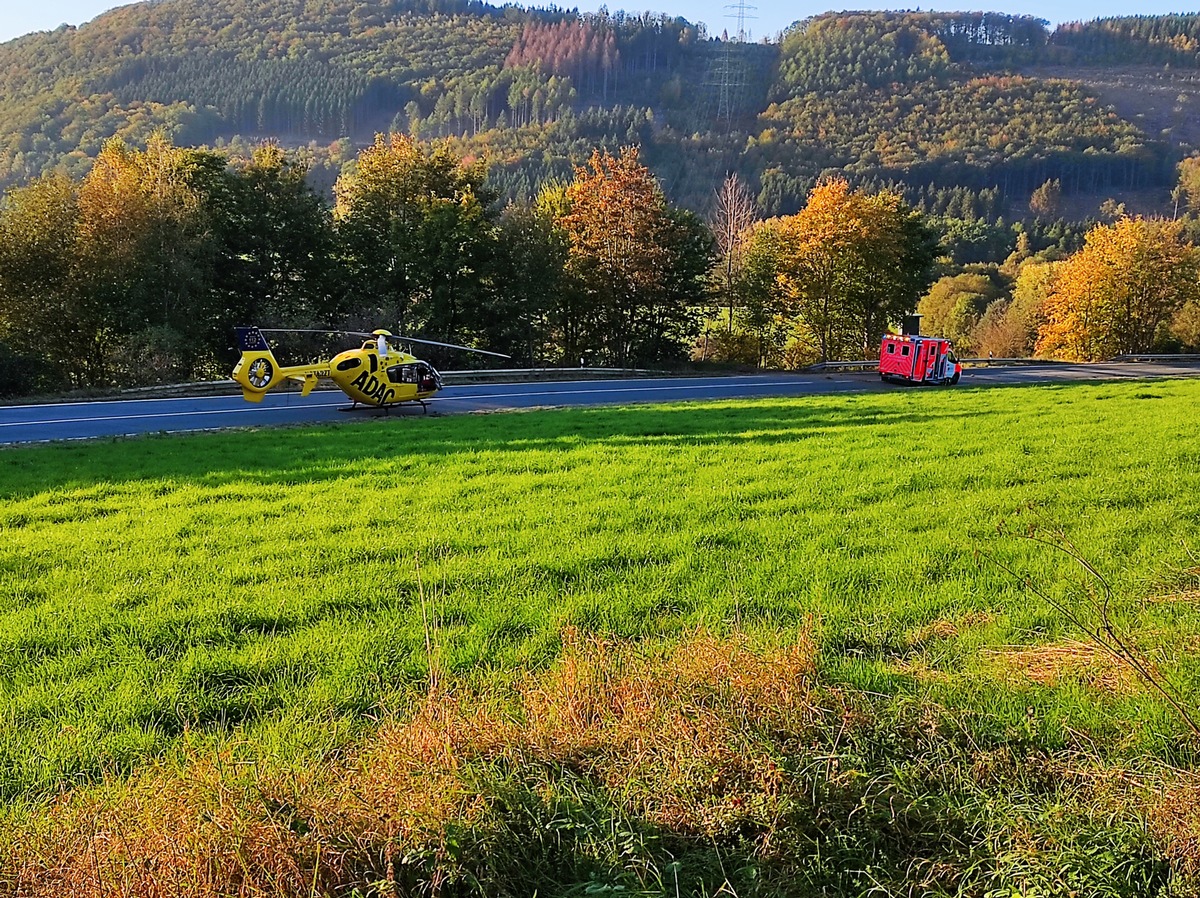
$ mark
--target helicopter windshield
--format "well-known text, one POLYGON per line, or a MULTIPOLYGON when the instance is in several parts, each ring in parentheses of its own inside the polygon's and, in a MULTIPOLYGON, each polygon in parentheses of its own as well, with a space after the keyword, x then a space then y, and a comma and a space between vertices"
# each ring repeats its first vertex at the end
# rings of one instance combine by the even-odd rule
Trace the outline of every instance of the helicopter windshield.
POLYGON ((421 392, 429 392, 441 389, 442 385, 440 376, 436 370, 429 364, 423 362, 417 364, 418 372, 418 387, 421 392))

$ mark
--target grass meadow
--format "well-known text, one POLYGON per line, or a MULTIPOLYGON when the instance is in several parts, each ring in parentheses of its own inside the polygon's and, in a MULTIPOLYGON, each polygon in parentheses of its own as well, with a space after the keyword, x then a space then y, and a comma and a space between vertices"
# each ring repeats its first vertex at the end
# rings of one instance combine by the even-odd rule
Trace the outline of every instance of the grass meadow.
POLYGON ((1097 649, 1055 603, 1094 626, 1099 583, 1055 545, 1065 539, 1112 584, 1112 621, 1154 677, 1198 717, 1200 618, 1200 382, 1166 381, 971 390, 910 390, 788 399, 358 421, 326 426, 40 446, 0 450, 0 856, 0 892, 23 895, 575 894, 886 895, 1187 895, 1200 893, 1200 738, 1141 675, 1097 649))

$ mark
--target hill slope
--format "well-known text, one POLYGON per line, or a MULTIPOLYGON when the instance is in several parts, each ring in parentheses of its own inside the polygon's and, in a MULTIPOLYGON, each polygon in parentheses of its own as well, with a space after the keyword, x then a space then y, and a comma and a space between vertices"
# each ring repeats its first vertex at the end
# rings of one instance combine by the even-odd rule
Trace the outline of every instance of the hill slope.
MULTIPOLYGON (((377 131, 392 128, 459 142, 464 152, 489 154, 498 186, 510 196, 527 195, 546 177, 564 175, 594 147, 638 143, 676 201, 702 208, 726 170, 739 170, 768 213, 792 212, 823 170, 845 170, 860 182, 903 183, 920 199, 956 186, 985 194, 980 214, 1021 207, 1040 182, 1060 177, 1067 192, 1099 195, 1119 189, 1166 189, 1178 154, 1192 146, 1186 120, 1138 119, 1126 100, 1117 112, 1107 105, 1111 91, 1087 83, 1114 62, 1195 68, 1199 17, 1105 20, 1048 32, 1040 19, 989 13, 831 13, 794 25, 778 45, 709 39, 703 26, 663 15, 593 14, 493 6, 474 0, 158 0, 119 8, 82 27, 27 36, 0 47, 0 184, 21 183, 55 166, 78 175, 111 135, 138 143, 161 127, 179 144, 217 144, 270 138, 301 147, 332 173, 377 131)), ((1160 71, 1154 89, 1171 91, 1160 71)))

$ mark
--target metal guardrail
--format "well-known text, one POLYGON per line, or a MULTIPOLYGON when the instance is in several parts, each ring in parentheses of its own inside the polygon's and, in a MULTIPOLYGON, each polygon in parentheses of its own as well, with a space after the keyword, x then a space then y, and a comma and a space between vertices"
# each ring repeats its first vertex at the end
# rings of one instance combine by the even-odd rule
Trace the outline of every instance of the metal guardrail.
POLYGON ((580 367, 581 368, 552 368, 457 370, 440 372, 443 377, 457 381, 490 380, 507 378, 528 379, 559 379, 585 377, 621 377, 659 375, 667 372, 649 369, 580 367))
MULTIPOLYGON (((648 369, 632 369, 583 367, 579 368, 552 368, 467 370, 441 371, 442 376, 452 382, 463 383, 475 381, 510 379, 576 379, 580 377, 626 377, 660 375, 665 372, 648 369)), ((146 396, 165 397, 184 395, 240 395, 241 387, 230 379, 121 389, 120 395, 128 397, 146 396)))
POLYGON ((1113 361, 1164 361, 1195 362, 1200 361, 1200 354, 1123 354, 1114 357, 1113 361))
POLYGON ((877 369, 879 365, 878 359, 872 360, 843 361, 829 362, 821 362, 808 367, 806 370, 811 371, 834 370, 847 370, 868 368, 877 369))
POLYGON ((224 395, 241 395, 241 387, 232 380, 222 379, 222 380, 160 385, 121 389, 117 394, 122 397, 133 398, 140 396, 162 397, 224 395))
MULTIPOLYGON (((1054 360, 1035 358, 963 358, 959 360, 965 365, 980 367, 993 366, 1028 365, 1060 365, 1069 363, 1054 360)), ((877 369, 879 364, 877 359, 861 360, 826 362, 809 366, 806 370, 812 371, 831 370, 877 369)))

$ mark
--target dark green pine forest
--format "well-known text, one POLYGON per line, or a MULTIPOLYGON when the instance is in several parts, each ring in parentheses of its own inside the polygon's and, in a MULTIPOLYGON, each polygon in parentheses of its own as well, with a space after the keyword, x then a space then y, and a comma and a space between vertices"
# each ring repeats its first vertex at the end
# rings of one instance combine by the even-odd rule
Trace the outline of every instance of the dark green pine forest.
POLYGON ((152 0, 118 8, 81 27, 27 35, 0 48, 0 393, 127 384, 136 374, 119 370, 128 346, 159 345, 164 362, 151 379, 213 376, 228 369, 232 323, 368 325, 399 320, 432 335, 508 351, 534 364, 576 359, 589 348, 596 362, 656 364, 709 355, 708 330, 725 321, 724 358, 755 364, 870 352, 871 330, 886 326, 875 298, 847 318, 838 348, 794 330, 795 310, 748 298, 769 293, 776 278, 733 272, 731 243, 721 235, 721 189, 734 186, 748 217, 723 223, 743 231, 753 220, 797 214, 818 185, 842 178, 856 195, 888 194, 921 222, 899 228, 914 251, 910 295, 892 299, 911 308, 937 278, 974 277, 961 331, 980 324, 988 301, 1011 295, 1021 260, 1063 258, 1079 250, 1090 227, 1129 212, 1171 217, 1200 208, 1200 180, 1185 190, 1179 174, 1200 143, 1200 15, 1114 18, 1049 28, 1043 19, 994 13, 827 13, 795 23, 771 40, 751 43, 679 17, 490 5, 476 0, 152 0), (591 223, 579 211, 588 160, 602 183, 623 184, 654 236, 654 251, 626 271, 586 261, 633 257, 589 241, 591 223), (46 358, 44 330, 66 321, 89 340, 87 361, 46 358))

